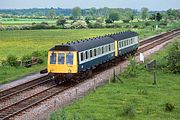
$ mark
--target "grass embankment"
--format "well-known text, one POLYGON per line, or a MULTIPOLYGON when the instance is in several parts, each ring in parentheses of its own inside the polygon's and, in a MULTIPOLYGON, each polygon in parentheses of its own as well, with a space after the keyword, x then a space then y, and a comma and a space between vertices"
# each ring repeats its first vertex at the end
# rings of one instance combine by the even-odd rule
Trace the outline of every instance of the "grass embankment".
MULTIPOLYGON (((171 120, 180 119, 180 93, 179 95, 180 89, 180 74, 175 74, 159 69, 156 70, 157 78, 157 85, 152 85, 153 81, 153 72, 148 70, 144 68, 144 65, 138 65, 136 77, 129 77, 125 76, 126 72, 121 74, 120 77, 124 82, 124 84, 120 83, 121 82, 107 84, 103 86, 98 88, 95 92, 91 92, 86 96, 76 101, 72 104, 66 107, 62 110, 57 111, 51 115, 51 120, 66 118, 68 119, 95 120, 93 119, 100 120, 118 120, 122 119, 122 120, 126 119, 147 120, 155 120, 159 119, 166 120, 171 120), (165 111, 165 103, 169 103, 174 105, 174 110, 170 112, 165 111)), ((163 57, 168 54, 167 53, 169 46, 165 49, 156 54, 150 59, 156 59, 158 64, 162 64, 163 57)))

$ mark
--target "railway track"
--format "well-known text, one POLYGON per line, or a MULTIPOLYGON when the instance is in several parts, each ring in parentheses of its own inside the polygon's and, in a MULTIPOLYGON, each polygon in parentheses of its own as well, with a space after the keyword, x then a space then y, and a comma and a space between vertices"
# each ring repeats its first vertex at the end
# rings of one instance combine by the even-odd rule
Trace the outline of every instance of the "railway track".
POLYGON ((32 107, 38 104, 39 103, 44 102, 42 101, 46 100, 59 93, 62 92, 71 87, 71 85, 63 86, 64 87, 60 86, 62 87, 55 85, 53 85, 51 86, 45 90, 31 96, 19 101, 15 103, 5 107, 1 109, 0 110, 0 119, 3 120, 9 119, 9 118, 18 114, 22 112, 23 111, 27 110, 27 109, 32 107))
POLYGON ((166 33, 162 35, 159 36, 161 36, 159 39, 158 35, 156 38, 158 39, 154 39, 152 37, 150 42, 148 39, 148 42, 141 41, 140 44, 140 46, 137 52, 137 56, 139 53, 142 53, 150 49, 151 49, 156 46, 161 44, 162 43, 167 41, 179 35, 180 35, 180 29, 172 31, 171 32, 167 34, 168 33, 166 33))
MULTIPOLYGON (((73 85, 65 85, 65 83, 62 83, 63 86, 59 86, 53 85, 42 91, 25 98, 25 99, 18 101, 10 105, 8 105, 0 109, 0 120, 5 120, 10 118, 40 103, 52 97, 53 96, 57 95, 57 94, 70 88, 73 85)), ((49 79, 48 76, 45 76, 34 80, 20 85, 10 89, 6 90, 0 92, 0 102, 7 99, 8 98, 24 91, 26 91, 41 84, 42 84, 49 79)), ((154 47, 179 35, 180 35, 180 29, 176 29, 167 33, 161 34, 160 36, 156 36, 145 41, 141 41, 140 44, 140 48, 138 49, 138 53, 147 51, 148 50, 154 47)))
POLYGON ((22 92, 22 91, 32 87, 35 85, 42 83, 42 81, 49 79, 48 78, 47 74, 46 76, 41 77, 28 82, 26 82, 17 86, 4 90, 0 91, 0 100, 11 96, 18 93, 22 92))

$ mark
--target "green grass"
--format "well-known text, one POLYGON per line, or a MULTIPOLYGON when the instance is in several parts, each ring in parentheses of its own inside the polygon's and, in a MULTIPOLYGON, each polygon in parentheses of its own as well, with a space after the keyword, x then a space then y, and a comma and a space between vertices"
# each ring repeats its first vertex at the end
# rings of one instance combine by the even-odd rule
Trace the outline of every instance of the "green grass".
MULTIPOLYGON (((48 49, 56 44, 64 43, 66 42, 83 39, 88 38, 96 37, 96 36, 108 34, 118 32, 128 30, 126 29, 82 29, 80 30, 28 30, 4 31, 0 31, 0 59, 5 58, 7 55, 12 54, 20 57, 27 54, 31 54, 34 51, 47 51, 48 49)), ((139 33, 140 39, 159 33, 162 30, 156 31, 145 30, 141 29, 143 30, 134 30, 137 31, 139 33)))
POLYGON ((24 76, 28 74, 38 72, 43 69, 44 69, 46 64, 45 63, 42 65, 36 65, 32 67, 28 68, 21 67, 15 68, 17 67, 4 66, 0 66, 0 84, 6 83, 11 81, 14 80, 15 80, 24 76))
MULTIPOLYGON (((152 85, 153 81, 153 74, 149 71, 144 68, 144 65, 140 65, 138 68, 137 77, 128 77, 128 78, 123 75, 124 73, 119 76, 125 82, 122 85, 120 82, 108 84, 98 88, 95 92, 91 92, 86 96, 66 107, 62 110, 56 112, 51 115, 51 120, 57 119, 62 117, 60 116, 65 116, 69 120, 74 118, 78 118, 82 120, 122 120, 126 119, 145 120, 175 120, 180 119, 180 82, 179 77, 180 79, 180 74, 173 74, 168 72, 164 72, 161 70, 156 70, 157 78, 157 85, 152 85), (175 109, 171 112, 165 111, 165 103, 170 103, 174 105, 175 109), (125 110, 129 112, 129 114, 124 114, 125 110), (131 108, 128 110, 126 109, 131 108)), ((168 48, 164 50, 151 57, 152 59, 156 59, 158 62, 162 61, 162 57, 166 55, 168 48)))

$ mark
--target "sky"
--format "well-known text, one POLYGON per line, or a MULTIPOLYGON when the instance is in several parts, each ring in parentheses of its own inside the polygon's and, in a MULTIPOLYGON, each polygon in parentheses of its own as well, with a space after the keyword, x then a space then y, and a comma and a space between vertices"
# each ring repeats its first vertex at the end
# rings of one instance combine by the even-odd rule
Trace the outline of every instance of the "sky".
POLYGON ((89 8, 93 7, 100 8, 106 7, 115 8, 129 8, 136 9, 140 10, 142 7, 146 7, 150 9, 151 10, 166 10, 172 8, 176 9, 180 9, 180 0, 0 0, 0 9, 18 9, 37 8, 48 8, 52 7, 57 8, 72 8, 78 6, 82 8, 89 8))

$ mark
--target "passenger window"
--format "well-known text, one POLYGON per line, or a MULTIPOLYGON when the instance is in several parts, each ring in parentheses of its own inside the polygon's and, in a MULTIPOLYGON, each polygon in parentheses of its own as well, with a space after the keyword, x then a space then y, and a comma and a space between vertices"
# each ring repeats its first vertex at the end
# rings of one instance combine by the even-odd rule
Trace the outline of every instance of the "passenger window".
POLYGON ((73 65, 73 54, 71 53, 67 53, 66 56, 66 64, 71 65, 73 65))
POLYGON ((102 55, 104 52, 104 47, 102 47, 102 55))
POLYGON ((94 57, 93 56, 92 50, 90 50, 90 58, 94 57))
POLYGON ((81 61, 83 61, 83 51, 80 56, 81 56, 81 61))
POLYGON ((58 64, 64 64, 64 53, 58 53, 58 64))
POLYGON ((122 45, 120 41, 119 44, 120 49, 122 46, 120 45, 122 45))
POLYGON ((106 52, 108 52, 108 44, 106 47, 106 52))
POLYGON ((94 56, 98 55, 96 53, 96 49, 94 49, 94 56))
POLYGON ((50 58, 50 64, 56 64, 56 53, 51 53, 50 58))
MULTIPOLYGON (((113 44, 111 44, 111 51, 115 50, 113 48, 113 44)), ((120 44, 121 44, 121 43, 120 42, 120 44)))
POLYGON ((99 46, 98 51, 98 55, 101 55, 101 50, 99 46))
POLYGON ((88 51, 86 51, 85 54, 85 59, 88 59, 88 51))
POLYGON ((111 45, 109 43, 109 51, 111 51, 111 45))

